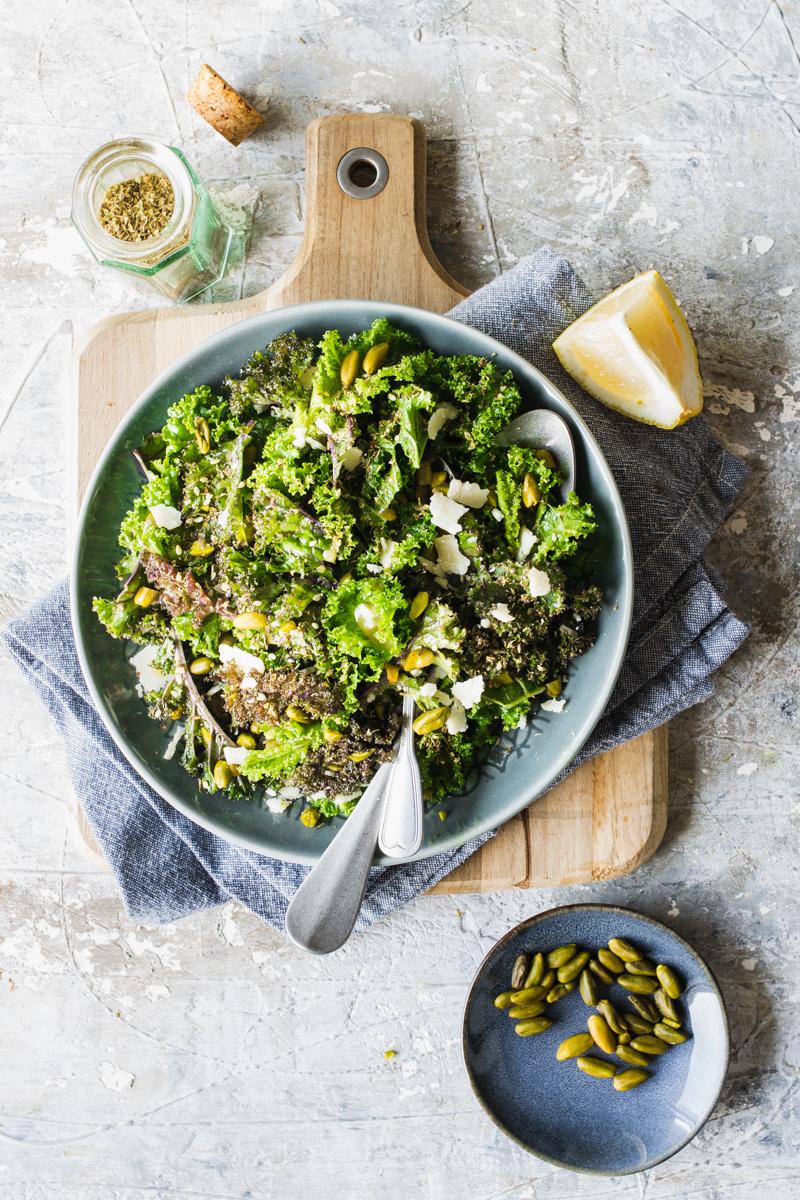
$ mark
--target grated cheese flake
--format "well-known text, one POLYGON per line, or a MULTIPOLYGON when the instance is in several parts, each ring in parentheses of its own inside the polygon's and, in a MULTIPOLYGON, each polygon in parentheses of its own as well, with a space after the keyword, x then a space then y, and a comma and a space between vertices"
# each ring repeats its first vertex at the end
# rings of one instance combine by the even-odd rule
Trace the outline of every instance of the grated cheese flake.
POLYGON ((470 709, 480 702, 485 686, 483 675, 479 674, 466 680, 455 683, 451 689, 454 699, 459 701, 466 709, 470 709))
POLYGON ((488 500, 489 490, 481 487, 474 482, 452 479, 449 484, 447 496, 451 499, 470 508, 477 509, 482 508, 488 500))
POLYGON ((265 671, 265 664, 261 658, 244 650, 240 647, 221 643, 219 647, 219 655, 222 663, 230 662, 237 666, 246 677, 254 672, 261 674, 265 671))
POLYGON ((447 732, 452 735, 460 733, 466 732, 467 728, 467 720, 465 706, 456 698, 454 698, 447 718, 446 725, 447 732))
POLYGON ((551 585, 549 577, 546 572, 536 567, 531 567, 529 574, 529 588, 531 596, 538 597, 547 595, 551 590, 551 585))
POLYGON ((154 660, 160 652, 160 647, 153 645, 145 645, 129 660, 136 672, 143 691, 146 693, 163 687, 165 680, 164 674, 152 665, 154 660))
POLYGON ((429 508, 432 521, 434 525, 452 535, 461 531, 460 519, 467 510, 467 506, 459 503, 436 491, 431 497, 429 508))
POLYGON ((452 574, 462 575, 466 574, 470 564, 469 558, 462 554, 455 537, 448 533, 435 539, 435 545, 437 553, 437 560, 436 567, 439 571, 452 574))
POLYGON ((529 528, 522 526, 520 533, 520 540, 518 549, 516 555, 516 561, 519 563, 523 562, 528 556, 533 546, 537 543, 538 539, 529 528))
POLYGON ((171 505, 157 504, 152 506, 150 512, 157 526, 169 530, 173 530, 181 526, 182 519, 181 512, 171 505))
POLYGON ((437 407, 430 416, 428 423, 427 433, 430 440, 434 441, 446 422, 455 418, 458 414, 458 410, 453 404, 445 403, 437 407))

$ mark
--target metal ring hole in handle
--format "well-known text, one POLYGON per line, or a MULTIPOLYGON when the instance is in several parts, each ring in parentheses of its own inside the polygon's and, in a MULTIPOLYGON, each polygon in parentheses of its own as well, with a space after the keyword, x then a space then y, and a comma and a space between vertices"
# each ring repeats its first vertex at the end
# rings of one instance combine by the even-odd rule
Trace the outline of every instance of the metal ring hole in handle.
POLYGON ((389 169, 385 158, 376 150, 366 147, 359 147, 347 152, 341 159, 337 167, 337 180, 344 193, 355 199, 369 199, 379 194, 386 186, 389 176, 389 169))

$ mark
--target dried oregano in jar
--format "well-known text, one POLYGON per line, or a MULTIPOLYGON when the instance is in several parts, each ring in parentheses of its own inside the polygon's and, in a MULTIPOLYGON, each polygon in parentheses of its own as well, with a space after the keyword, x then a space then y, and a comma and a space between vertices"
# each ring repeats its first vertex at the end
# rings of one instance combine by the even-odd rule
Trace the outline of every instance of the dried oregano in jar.
POLYGON ((193 298, 224 277, 232 239, 231 228, 217 210, 203 184, 178 147, 139 137, 129 137, 106 143, 86 159, 76 175, 72 197, 72 220, 98 262, 125 272, 130 278, 155 289, 170 300, 182 302, 193 298))
POLYGON ((105 193, 97 214, 99 222, 110 236, 128 242, 143 242, 153 239, 165 228, 174 210, 175 200, 172 184, 165 175, 153 172, 126 179, 112 184, 105 193))

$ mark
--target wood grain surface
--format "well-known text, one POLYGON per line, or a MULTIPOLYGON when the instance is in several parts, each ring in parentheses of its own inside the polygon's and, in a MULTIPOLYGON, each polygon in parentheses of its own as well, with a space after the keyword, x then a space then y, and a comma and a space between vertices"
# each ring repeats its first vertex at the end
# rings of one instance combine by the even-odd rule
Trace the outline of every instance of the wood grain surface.
MULTIPOLYGON (((316 299, 367 298, 409 304, 444 313, 468 293, 437 261, 428 238, 425 214, 425 137, 420 126, 405 116, 356 114, 322 118, 310 125, 307 136, 307 194, 305 236, 297 258, 287 273, 263 293, 227 304, 154 309, 116 316, 96 325, 76 355, 74 445, 74 502, 80 501, 100 453, 120 420, 144 388, 174 361, 216 331, 265 310, 316 299), (385 190, 370 199, 348 197, 337 184, 336 169, 343 154, 356 147, 371 147, 384 156, 390 168, 385 190)), ((551 886, 609 878, 631 871, 652 855, 663 836, 666 820, 667 772, 667 733, 665 729, 645 735, 590 762, 505 825, 492 840, 433 890, 439 892, 491 891, 505 888, 551 886)), ((81 810, 77 814, 84 840, 99 853, 81 810)))

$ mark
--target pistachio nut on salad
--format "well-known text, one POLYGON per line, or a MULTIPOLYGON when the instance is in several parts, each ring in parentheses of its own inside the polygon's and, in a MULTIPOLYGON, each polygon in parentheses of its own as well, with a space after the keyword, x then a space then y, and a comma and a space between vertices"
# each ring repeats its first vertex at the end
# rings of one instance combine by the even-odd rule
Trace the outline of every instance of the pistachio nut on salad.
POLYGON ((110 634, 137 645, 131 659, 149 714, 171 731, 165 755, 177 755, 204 790, 225 790, 232 799, 254 798, 281 812, 297 799, 299 819, 307 825, 350 812, 380 763, 391 757, 405 694, 414 698, 418 757, 427 801, 435 803, 462 791, 502 733, 525 725, 538 707, 560 712, 570 661, 591 645, 602 593, 592 582, 589 542, 597 524, 591 507, 572 492, 563 500, 556 463, 546 450, 496 446, 496 436, 522 407, 514 376, 489 357, 440 355, 381 318, 348 339, 329 329, 318 343, 290 332, 277 337, 216 391, 203 385, 171 406, 163 429, 148 436, 135 456, 146 480, 120 528, 119 594, 94 600, 94 612, 110 634))

